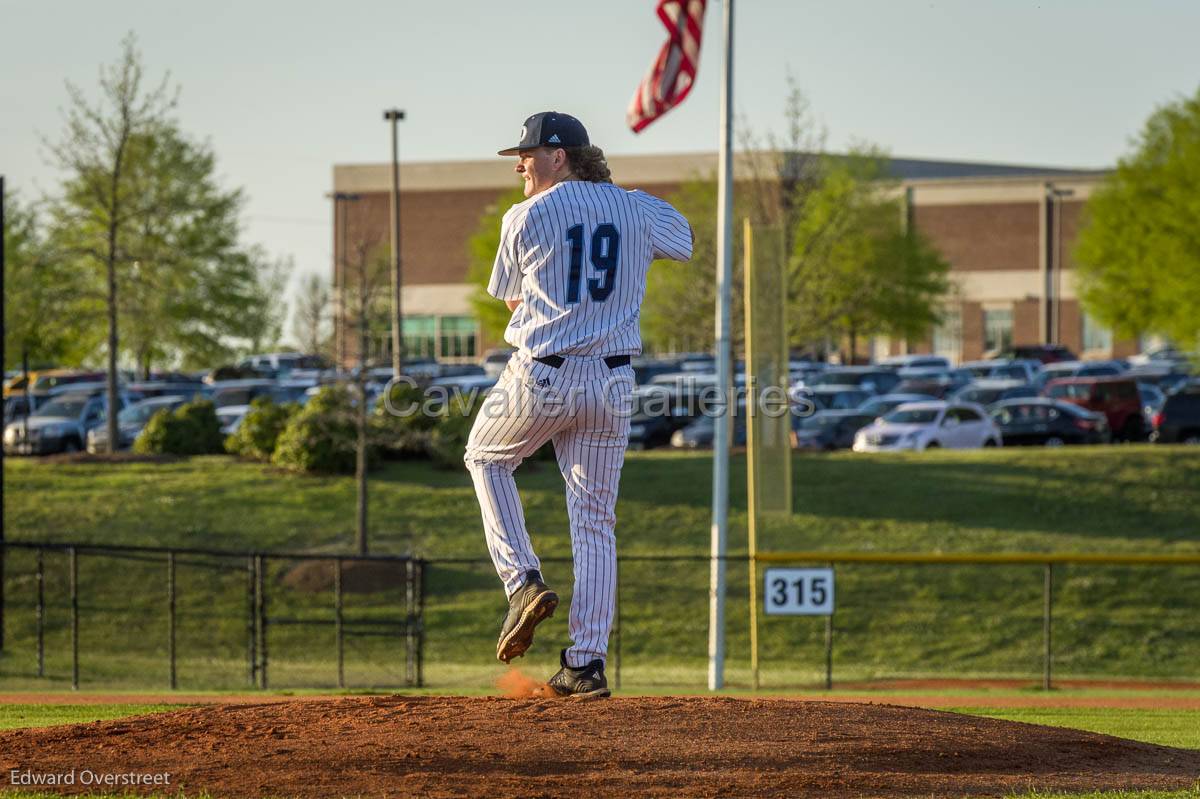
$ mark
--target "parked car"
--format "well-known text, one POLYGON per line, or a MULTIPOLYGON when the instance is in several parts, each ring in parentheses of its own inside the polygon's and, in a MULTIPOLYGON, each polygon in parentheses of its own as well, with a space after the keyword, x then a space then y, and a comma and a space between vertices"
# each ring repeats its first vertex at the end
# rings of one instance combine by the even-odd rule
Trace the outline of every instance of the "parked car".
POLYGON ((869 414, 876 418, 885 415, 900 405, 908 403, 936 400, 934 396, 926 394, 904 393, 893 393, 869 398, 856 408, 860 413, 869 414))
POLYGON ((241 422, 252 406, 248 404, 243 405, 230 405, 218 407, 216 411, 222 435, 228 436, 236 432, 241 422))
MULTIPOLYGON (((712 447, 715 429, 715 416, 701 416, 696 418, 686 426, 674 432, 671 438, 671 446, 677 448, 695 449, 712 447)), ((740 414, 733 419, 733 432, 732 445, 736 447, 745 446, 747 435, 745 415, 740 414)))
POLYGON ((896 371, 874 367, 836 367, 828 369, 808 383, 809 387, 830 386, 852 386, 860 388, 871 394, 883 394, 890 393, 900 381, 896 371))
POLYGON ((1165 394, 1169 395, 1187 383, 1190 377, 1190 372, 1186 366, 1179 366, 1167 364, 1152 364, 1148 365, 1135 365, 1126 372, 1126 376, 1136 379, 1139 384, 1148 383, 1155 385, 1165 394))
MULTIPOLYGON (((680 371, 685 372, 691 372, 714 373, 717 371, 717 363, 715 357, 708 353, 690 353, 679 356, 680 367, 680 371)), ((740 369, 735 368, 734 372, 740 372, 740 369)))
POLYGON ((1139 381, 1137 385, 1142 404, 1143 416, 1147 431, 1152 428, 1154 415, 1161 411, 1166 401, 1166 394, 1157 386, 1151 383, 1139 381))
POLYGON ((1126 371, 1120 364, 1114 361, 1065 361, 1044 366, 1034 378, 1033 384, 1040 392, 1049 381, 1062 378, 1079 377, 1095 377, 1119 375, 1126 371))
POLYGON ((958 386, 942 381, 936 380, 915 379, 911 380, 903 380, 894 387, 893 393, 918 394, 925 395, 939 400, 948 399, 957 390, 958 386))
POLYGON ((466 398, 470 397, 473 393, 480 396, 486 395, 498 382, 498 378, 483 374, 454 376, 443 377, 433 380, 426 389, 430 391, 441 390, 447 392, 447 396, 458 394, 466 398))
POLYGON ((182 396, 190 399, 209 397, 212 393, 212 386, 196 380, 152 380, 130 383, 127 387, 128 392, 143 399, 164 396, 182 396))
POLYGON ((1128 360, 1131 365, 1179 365, 1188 364, 1200 360, 1200 353, 1182 351, 1172 346, 1163 346, 1136 355, 1130 356, 1128 360))
POLYGON ((37 398, 31 395, 27 398, 25 394, 15 394, 4 399, 4 424, 22 419, 28 416, 30 411, 30 405, 36 410, 37 404, 37 398))
POLYGON ((971 383, 954 393, 953 400, 961 402, 970 402, 986 406, 1002 400, 1017 398, 1038 396, 1038 390, 1026 382, 1015 380, 995 380, 983 379, 971 383))
POLYGON ((790 387, 805 387, 810 385, 822 374, 826 371, 826 366, 819 364, 798 366, 790 363, 789 368, 788 382, 790 387))
POLYGON ((324 370, 332 368, 332 363, 324 356, 312 354, 290 353, 272 353, 253 355, 249 356, 238 364, 238 368, 251 370, 259 376, 271 378, 289 378, 294 370, 324 370))
POLYGON ((1200 383, 1193 381, 1167 397, 1162 409, 1153 416, 1151 439, 1157 443, 1169 443, 1200 444, 1200 383))
POLYGON ((664 374, 679 373, 681 364, 678 360, 641 358, 633 358, 632 365, 635 382, 638 386, 650 383, 656 377, 664 374))
POLYGON ((940 399, 945 398, 972 381, 974 377, 969 371, 958 369, 911 369, 905 368, 897 373, 901 381, 891 390, 896 393, 906 393, 927 394, 940 399))
POLYGON ((224 382, 247 380, 263 379, 264 375, 254 368, 249 366, 235 365, 229 364, 216 367, 203 376, 203 382, 214 385, 224 382))
MULTIPOLYGON (((93 395, 68 393, 55 397, 39 407, 25 419, 8 424, 5 428, 3 446, 5 454, 34 454, 38 455, 79 451, 84 447, 87 431, 105 421, 106 397, 102 394, 93 395)), ((127 405, 127 398, 123 395, 118 395, 119 409, 127 405)))
MULTIPOLYGON (((190 398, 180 395, 168 395, 149 398, 131 404, 118 413, 118 432, 119 436, 118 451, 129 449, 137 437, 155 413, 161 410, 173 410, 187 402, 190 398)), ((86 450, 91 453, 109 452, 107 425, 98 425, 88 431, 86 437, 86 450)))
POLYGON ((1062 361, 1074 361, 1078 358, 1073 352, 1064 346, 1056 344, 1044 344, 1040 345, 1018 345, 1005 350, 996 351, 991 357, 999 359, 1011 359, 1034 360, 1044 364, 1054 363, 1062 361))
POLYGON ((919 451, 940 447, 959 449, 1001 446, 1003 436, 982 407, 974 404, 931 401, 902 405, 856 434, 853 445, 854 452, 910 450, 919 451))
POLYGON ((822 385, 817 387, 794 390, 790 394, 793 403, 802 406, 811 403, 813 411, 834 410, 852 410, 857 408, 873 396, 870 392, 854 386, 838 385, 822 385))
MULTIPOLYGON (((669 392, 672 402, 672 413, 680 426, 708 413, 714 412, 719 404, 720 394, 717 387, 717 379, 715 373, 691 372, 676 372, 659 375, 653 378, 645 388, 669 392)), ((733 380, 735 387, 744 385, 744 374, 735 374, 733 380)))
POLYGON ((56 389, 60 390, 71 385, 87 383, 98 383, 106 381, 107 375, 106 371, 66 369, 40 370, 34 378, 31 374, 30 392, 44 394, 56 389))
POLYGON ((992 419, 1000 430, 1005 446, 1017 446, 1040 445, 1053 447, 1068 444, 1101 444, 1110 441, 1110 431, 1104 414, 1088 411, 1076 405, 1047 398, 1021 398, 1000 401, 989 409, 992 419))
POLYGON ((908 368, 931 368, 949 370, 952 366, 950 360, 943 356, 924 354, 908 354, 904 355, 891 356, 876 362, 875 366, 882 368, 897 370, 908 368))
POLYGON ((498 378, 502 374, 515 350, 509 347, 490 349, 484 354, 481 364, 487 375, 498 378))
POLYGON ((669 392, 662 390, 635 389, 632 396, 633 406, 630 421, 629 449, 642 450, 670 444, 677 425, 672 413, 672 402, 669 392))
POLYGON ((819 412, 807 418, 798 418, 793 425, 794 448, 805 450, 830 451, 850 448, 853 444, 856 432, 876 421, 876 415, 855 410, 828 410, 819 412))
POLYGON ((226 406, 249 405, 255 399, 261 396, 271 396, 276 388, 276 383, 269 380, 237 380, 223 381, 213 384, 211 398, 215 406, 219 409, 226 406))
POLYGON ((969 372, 977 379, 1006 379, 1029 383, 1033 381, 1042 365, 1039 361, 1015 359, 990 359, 963 363, 960 368, 969 372))
POLYGON ((1146 432, 1141 401, 1136 382, 1131 378, 1120 376, 1116 377, 1084 377, 1053 380, 1047 384, 1042 392, 1045 396, 1078 405, 1089 410, 1104 413, 1115 438, 1127 441, 1140 441, 1146 439, 1146 432))

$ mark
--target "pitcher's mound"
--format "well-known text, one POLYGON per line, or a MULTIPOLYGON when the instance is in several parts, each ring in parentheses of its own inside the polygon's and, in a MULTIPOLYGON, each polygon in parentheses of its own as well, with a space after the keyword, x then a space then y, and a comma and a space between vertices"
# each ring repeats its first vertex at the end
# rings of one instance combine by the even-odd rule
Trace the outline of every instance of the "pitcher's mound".
MULTIPOLYGON (((572 700, 394 696, 202 707, 130 719, 0 733, 0 787, 7 786, 14 769, 40 774, 90 771, 97 774, 170 773, 170 788, 159 793, 242 797, 427 796, 778 796, 783 797, 1000 795, 1028 790, 1182 789, 1200 780, 1200 752, 1150 745, 1095 734, 904 707, 766 699, 633 697, 581 702, 572 700)), ((81 793, 93 790, 77 782, 54 790, 81 793)))

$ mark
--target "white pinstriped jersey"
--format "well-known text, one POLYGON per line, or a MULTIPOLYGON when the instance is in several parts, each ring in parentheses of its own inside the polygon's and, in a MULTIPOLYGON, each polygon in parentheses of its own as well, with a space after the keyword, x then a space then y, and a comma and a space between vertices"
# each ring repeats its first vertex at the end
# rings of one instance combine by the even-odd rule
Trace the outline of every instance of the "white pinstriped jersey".
POLYGON ((629 191, 608 183, 565 181, 511 208, 503 217, 500 245, 487 291, 502 300, 522 300, 505 331, 505 340, 536 358, 549 355, 605 356, 641 353, 639 316, 651 260, 662 258, 687 261, 693 253, 689 223, 669 203, 641 191, 629 191))

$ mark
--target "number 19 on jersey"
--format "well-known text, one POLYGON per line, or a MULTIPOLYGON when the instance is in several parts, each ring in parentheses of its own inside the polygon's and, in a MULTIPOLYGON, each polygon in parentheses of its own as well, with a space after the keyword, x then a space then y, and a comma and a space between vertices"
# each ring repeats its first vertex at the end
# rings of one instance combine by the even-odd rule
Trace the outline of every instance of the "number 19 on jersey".
POLYGON ((764 577, 764 607, 766 615, 832 615, 834 610, 834 573, 832 568, 771 568, 766 570, 764 577))

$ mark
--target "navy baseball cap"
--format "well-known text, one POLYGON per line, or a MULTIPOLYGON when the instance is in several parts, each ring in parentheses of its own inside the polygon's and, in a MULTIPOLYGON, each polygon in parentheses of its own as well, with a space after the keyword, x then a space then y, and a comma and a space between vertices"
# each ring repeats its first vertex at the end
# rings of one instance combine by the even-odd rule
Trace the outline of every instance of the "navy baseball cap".
POLYGON ((569 115, 554 111, 547 111, 532 115, 525 122, 521 132, 520 142, 514 146, 498 151, 498 156, 517 155, 519 150, 545 146, 568 148, 589 146, 590 142, 585 128, 579 120, 569 115))

